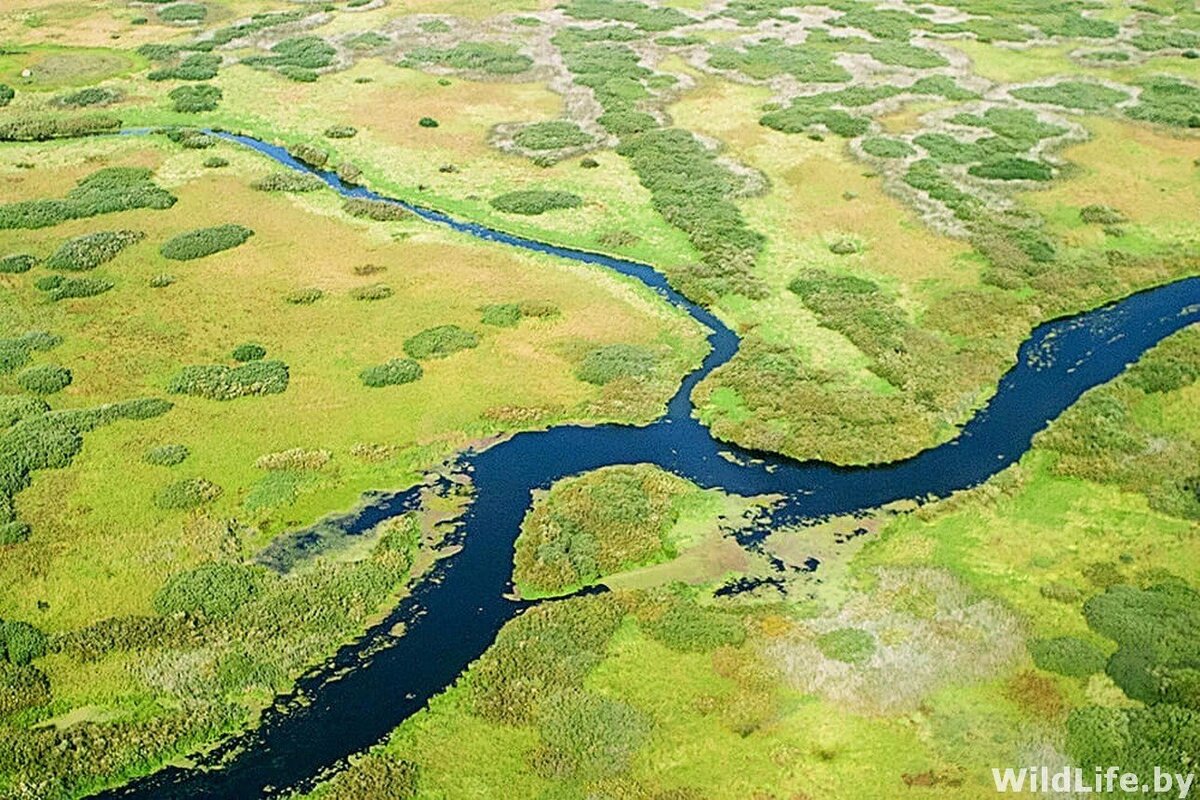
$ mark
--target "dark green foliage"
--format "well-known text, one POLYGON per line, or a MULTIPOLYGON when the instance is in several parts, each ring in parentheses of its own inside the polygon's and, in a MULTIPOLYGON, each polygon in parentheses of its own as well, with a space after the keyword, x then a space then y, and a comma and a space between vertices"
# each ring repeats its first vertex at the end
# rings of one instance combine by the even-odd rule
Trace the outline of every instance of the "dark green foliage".
POLYGON ((175 80, 202 81, 214 78, 217 74, 222 61, 221 56, 209 53, 193 53, 186 57, 176 65, 151 71, 146 77, 152 81, 175 80))
POLYGON ((1101 671, 1105 668, 1106 659, 1104 653, 1091 642, 1072 636, 1064 636, 1048 639, 1039 639, 1031 641, 1028 646, 1034 662, 1039 668, 1071 677, 1086 677, 1101 671))
POLYGON ((548 698, 538 716, 537 726, 542 746, 531 756, 535 769, 545 777, 560 780, 594 780, 619 775, 627 770, 631 758, 648 740, 652 727, 652 719, 626 703, 584 690, 568 690, 548 698))
POLYGON ((863 150, 870 155, 883 158, 904 158, 915 154, 915 150, 903 140, 880 136, 864 139, 862 143, 863 150))
POLYGON ((311 83, 318 81, 319 74, 314 70, 287 64, 278 67, 279 74, 295 82, 311 83))
POLYGON ((41 395, 55 394, 70 385, 72 381, 72 374, 70 370, 60 366, 47 364, 28 368, 19 374, 17 378, 18 385, 23 389, 31 393, 41 395))
POLYGON ((515 135, 514 140, 517 145, 530 150, 545 151, 584 146, 592 143, 594 139, 573 122, 562 120, 537 123, 524 127, 515 135))
POLYGON ((7 428, 24 418, 41 414, 49 411, 49 406, 44 400, 23 395, 0 395, 0 429, 7 428))
POLYGON ((346 139, 351 138, 357 135, 358 129, 353 126, 347 125, 334 125, 325 129, 323 135, 328 138, 341 139, 346 139))
POLYGON ((13 254, 0 258, 0 274, 14 274, 25 273, 38 263, 38 258, 28 254, 13 254))
POLYGON ((123 94, 120 90, 102 87, 90 87, 55 98, 55 105, 77 108, 92 106, 106 106, 123 99, 123 94))
POLYGON ((661 32, 694 22, 692 18, 675 8, 649 6, 637 0, 571 0, 562 8, 567 15, 582 20, 612 20, 631 23, 642 30, 653 32, 661 32))
POLYGON ((250 229, 234 223, 199 229, 180 234, 166 241, 160 247, 160 253, 166 258, 174 260, 189 260, 204 257, 236 247, 247 241, 255 233, 250 229))
POLYGON ((159 466, 175 466, 185 461, 191 452, 184 444, 165 444, 150 448, 143 454, 143 461, 149 464, 159 466))
POLYGON ((320 288, 308 287, 294 290, 285 296, 285 302, 295 305, 309 305, 314 303, 322 297, 324 293, 320 288))
POLYGON ((49 703, 51 698, 50 684, 44 673, 30 665, 21 666, 0 660, 0 717, 26 709, 43 705, 49 703))
POLYGON ((12 87, 6 84, 0 83, 0 108, 7 106, 15 96, 15 92, 12 87))
POLYGON ((859 664, 869 660, 877 650, 874 636, 868 631, 856 628, 841 628, 819 635, 816 640, 819 650, 828 658, 848 663, 859 664))
POLYGON ((437 120, 427 116, 423 116, 418 121, 418 126, 426 128, 436 128, 440 125, 437 120))
POLYGON ((1200 712, 1170 704, 1157 704, 1146 708, 1120 708, 1089 706, 1072 711, 1067 723, 1066 750, 1087 774, 1105 769, 1110 765, 1120 765, 1121 770, 1151 776, 1156 768, 1165 772, 1188 773, 1194 770, 1194 754, 1200 751, 1200 712))
POLYGON ((84 178, 61 199, 32 200, 0 205, 0 229, 23 228, 28 229, 52 226, 70 220, 141 208, 164 210, 174 205, 176 197, 152 182, 152 172, 148 169, 136 167, 108 167, 97 171, 84 178))
POLYGON ((305 82, 315 81, 317 77, 315 70, 332 65, 337 49, 319 37, 308 35, 303 35, 282 40, 271 48, 272 56, 250 56, 242 59, 243 63, 254 66, 275 67, 282 74, 294 80, 305 82))
POLYGON ((1037 114, 1029 110, 992 107, 981 115, 962 113, 950 118, 951 123, 972 127, 986 128, 1008 141, 1007 146, 1011 152, 1027 150, 1042 140, 1066 134, 1066 128, 1039 120, 1037 114))
POLYGON ((189 478, 169 484, 156 493, 154 497, 155 506, 168 510, 186 510, 198 507, 214 500, 221 495, 223 491, 221 487, 203 478, 189 478))
POLYGON ((723 646, 741 644, 745 637, 745 627, 740 617, 702 607, 689 597, 672 595, 638 616, 644 630, 655 639, 671 649, 682 652, 709 652, 723 646))
POLYGON ((443 325, 425 330, 405 340, 403 347, 406 354, 415 359, 442 358, 458 351, 477 347, 479 343, 479 336, 456 325, 443 325))
POLYGON ((30 536, 32 531, 30 526, 26 523, 18 521, 0 522, 0 547, 17 544, 26 541, 30 536))
POLYGON ((199 3, 179 2, 164 7, 157 12, 159 17, 164 21, 186 23, 199 22, 205 19, 207 15, 207 8, 199 3))
POLYGON ((1019 99, 1029 102, 1047 104, 1088 111, 1102 111, 1130 97, 1128 93, 1099 84, 1081 81, 1064 81, 1052 85, 1023 87, 1011 90, 1010 94, 1019 99))
POLYGON ((105 113, 91 113, 82 115, 62 116, 30 116, 7 120, 0 123, 0 141, 42 141, 61 138, 71 138, 117 132, 121 126, 121 118, 105 113))
POLYGON ((533 66, 533 60, 527 56, 520 53, 515 45, 480 42, 462 42, 449 48, 419 47, 409 50, 400 65, 405 66, 417 66, 423 64, 435 64, 462 70, 472 70, 498 75, 508 75, 524 72, 533 66))
POLYGON ((190 113, 198 113, 215 110, 223 96, 221 88, 207 84, 179 86, 168 93, 168 97, 173 101, 173 110, 177 112, 190 113))
POLYGON ((271 192, 310 192, 325 188, 326 184, 318 177, 309 173, 301 172, 294 170, 278 170, 253 181, 251 185, 255 190, 271 192))
POLYGON ((125 248, 142 240, 146 234, 139 231, 127 230, 104 231, 78 236, 68 240, 57 249, 46 262, 46 268, 63 271, 89 271, 113 259, 125 248))
POLYGON ((264 358, 267 353, 267 349, 260 344, 252 342, 247 342, 236 346, 232 352, 232 358, 236 361, 241 362, 256 361, 264 358))
POLYGON ((493 645, 471 666, 468 680, 475 713, 491 721, 507 724, 523 724, 532 720, 540 703, 547 701, 557 692, 580 687, 588 672, 602 660, 607 643, 621 622, 622 613, 615 599, 606 594, 572 598, 533 607, 504 626, 493 645))
POLYGON ((582 205, 582 198, 570 192, 550 190, 530 189, 509 192, 493 198, 490 202, 493 207, 503 212, 527 215, 537 215, 550 211, 576 208, 582 205))
POLYGON ((499 327, 513 327, 518 324, 522 316, 521 305, 514 303, 488 305, 482 308, 481 323, 499 327))
POLYGON ((359 377, 364 385, 373 388, 405 384, 418 380, 423 375, 423 369, 419 363, 411 359, 397 358, 378 365, 365 368, 360 372, 359 377))
POLYGON ((0 621, 0 656, 8 662, 19 666, 28 664, 35 659, 44 655, 47 650, 47 638, 43 632, 36 627, 26 622, 14 621, 0 621))
POLYGON ((848 255, 855 254, 861 251, 861 246, 853 239, 842 237, 830 243, 829 248, 830 252, 837 255, 848 255))
POLYGON ((654 352, 642 346, 629 344, 610 344, 590 351, 582 360, 575 373, 576 377, 586 382, 598 385, 604 385, 618 379, 635 379, 647 377, 653 374, 657 368, 658 358, 654 352))
POLYGON ((49 290, 49 297, 55 301, 92 297, 108 291, 116 285, 110 280, 92 276, 87 276, 75 278, 62 278, 56 275, 47 277, 61 278, 49 290))
POLYGON ((301 163, 318 169, 324 167, 327 163, 330 155, 324 150, 315 146, 303 143, 299 143, 288 147, 288 153, 294 158, 301 163))
POLYGON ((1053 169, 1044 162, 1015 157, 1010 157, 991 160, 971 166, 968 171, 972 175, 983 178, 999 180, 1022 180, 1049 181, 1053 176, 1053 169))
POLYGON ((389 286, 382 284, 374 284, 369 286, 357 287, 350 291, 350 295, 353 299, 365 301, 374 301, 389 298, 395 293, 389 286))
POLYGON ((168 391, 174 394, 186 394, 216 400, 228 400, 243 396, 277 394, 286 390, 289 380, 288 368, 283 362, 275 360, 264 360, 251 362, 235 367, 220 365, 201 365, 184 367, 168 384, 168 391))
POLYGON ((765 39, 745 46, 742 51, 726 46, 714 46, 710 49, 709 66, 719 69, 738 71, 750 77, 762 80, 781 74, 788 74, 805 83, 839 83, 851 80, 851 74, 834 61, 833 54, 830 50, 812 47, 808 44, 800 45, 789 45, 778 39, 765 39))
POLYGON ((1168 77, 1156 77, 1141 83, 1142 91, 1137 104, 1126 110, 1126 114, 1132 118, 1169 126, 1189 128, 1200 128, 1200 88, 1176 78, 1168 77))
MULTIPOLYGON (((43 331, 29 331, 19 337, 0 339, 0 374, 5 374, 13 371, 28 363, 31 351, 44 351, 52 349, 60 344, 62 340, 59 336, 43 331)), ((0 404, 0 408, 7 407, 0 404)))
POLYGON ((349 198, 343 202, 343 211, 352 216, 381 222, 402 220, 408 216, 408 212, 402 206, 390 202, 360 198, 349 198))
POLYGON ((209 563, 171 576, 155 594, 153 601, 154 608, 161 615, 185 613, 202 615, 211 618, 228 617, 250 600, 261 588, 264 576, 262 569, 237 564, 219 563, 209 563))

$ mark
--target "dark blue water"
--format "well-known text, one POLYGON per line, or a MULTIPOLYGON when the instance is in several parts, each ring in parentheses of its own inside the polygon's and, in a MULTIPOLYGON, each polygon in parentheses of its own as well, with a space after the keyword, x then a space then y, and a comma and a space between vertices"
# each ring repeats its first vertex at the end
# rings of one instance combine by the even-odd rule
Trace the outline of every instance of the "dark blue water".
MULTIPOLYGON (((978 484, 1017 460, 1040 430, 1090 388, 1111 380, 1155 343, 1200 319, 1200 278, 1190 278, 1139 293, 1104 308, 1038 327, 1020 348, 1016 365, 1001 380, 995 397, 950 442, 898 463, 849 469, 746 450, 717 442, 691 415, 690 393, 700 379, 735 355, 739 339, 711 313, 680 296, 649 266, 546 244, 458 221, 438 212, 401 203, 422 218, 476 237, 614 270, 644 283, 709 328, 712 349, 699 369, 684 378, 664 417, 647 427, 562 425, 549 430, 521 433, 481 451, 462 453, 455 467, 471 475, 475 493, 460 525, 461 552, 444 561, 379 625, 298 682, 295 693, 279 698, 255 730, 234 737, 197 759, 201 769, 168 768, 103 796, 159 798, 252 798, 312 786, 316 779, 380 740, 444 689, 491 644, 500 628, 527 605, 510 599, 513 545, 534 491, 563 477, 612 464, 653 463, 698 484, 744 495, 774 493, 788 498, 771 514, 775 525, 876 507, 899 499, 937 497, 978 484), (403 620, 406 634, 395 639, 387 631, 403 620)), ((377 497, 361 510, 333 522, 349 533, 359 532, 413 506, 418 489, 377 497)), ((291 167, 316 174, 343 195, 395 202, 360 187, 343 186, 334 174, 302 166, 282 149, 247 137, 222 134, 291 167)), ((301 550, 306 541, 302 532, 294 540, 301 550)))

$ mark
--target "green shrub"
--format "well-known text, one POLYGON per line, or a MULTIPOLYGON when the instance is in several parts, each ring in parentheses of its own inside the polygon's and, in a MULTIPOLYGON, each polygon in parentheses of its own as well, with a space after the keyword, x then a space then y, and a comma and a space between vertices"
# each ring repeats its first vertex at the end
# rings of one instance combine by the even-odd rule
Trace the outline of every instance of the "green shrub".
POLYGON ((0 83, 0 108, 7 106, 15 96, 15 92, 12 87, 6 84, 0 83))
MULTIPOLYGON (((328 782, 328 800, 360 800, 364 798, 388 798, 392 800, 411 800, 418 795, 420 770, 417 764, 397 758, 390 754, 368 754, 365 758, 354 762, 351 768, 341 771, 328 782)), ((354 5, 354 0, 348 5, 354 5)))
POLYGON ((157 493, 154 498, 155 505, 165 510, 186 510, 198 507, 214 500, 223 493, 221 487, 203 478, 189 478, 169 484, 157 493))
POLYGON ((166 258, 174 260, 190 260, 208 256, 241 245, 254 235, 254 231, 246 227, 235 224, 226 224, 186 232, 169 239, 160 246, 160 253, 166 258))
MULTIPOLYGON (((0 374, 5 374, 13 371, 25 365, 30 360, 30 351, 46 351, 58 346, 62 341, 62 337, 43 331, 29 331, 19 337, 0 339, 0 374)), ((60 280, 61 276, 52 276, 60 280)), ((0 408, 7 407, 0 403, 0 408)))
POLYGON ((334 47, 319 37, 308 35, 302 35, 285 39, 272 46, 270 56, 252 56, 241 59, 245 63, 254 66, 272 66, 277 68, 281 73, 293 78, 302 71, 316 79, 315 70, 328 66, 333 63, 336 52, 334 47))
POLYGON ((207 168, 220 168, 228 166, 230 162, 226 158, 219 156, 211 156, 203 161, 203 166, 207 168))
POLYGON ((555 210, 576 208, 582 205, 582 198, 570 192, 534 189, 513 191, 497 196, 490 201, 493 207, 503 212, 527 215, 536 215, 555 210))
POLYGON ((1065 81, 1050 85, 1022 87, 1009 91, 1012 96, 1028 102, 1053 105, 1088 111, 1101 111, 1129 98, 1128 93, 1099 84, 1081 81, 1065 81))
POLYGON ((232 352, 232 357, 235 361, 244 362, 261 360, 267 353, 267 349, 260 344, 252 342, 249 342, 238 345, 232 352))
POLYGON ((92 297, 108 291, 116 285, 110 280, 91 276, 75 278, 64 278, 56 275, 51 277, 60 278, 49 291, 50 298, 55 301, 71 299, 92 297))
POLYGON ((43 672, 31 665, 18 665, 0 661, 0 717, 30 708, 45 705, 51 701, 51 693, 49 681, 43 672))
POLYGON ((60 286, 66 278, 60 275, 46 275, 38 278, 34 283, 35 288, 41 291, 50 291, 60 286))
POLYGON ((423 375, 423 370, 420 364, 415 360, 403 358, 396 358, 378 365, 365 368, 360 372, 359 377, 364 385, 373 388, 405 384, 418 380, 423 375))
POLYGON ((101 87, 90 87, 58 97, 54 100, 57 105, 76 108, 91 106, 105 106, 117 102, 123 98, 123 94, 120 90, 101 87))
POLYGON ((4 522, 0 524, 0 547, 17 544, 26 541, 31 535, 31 528, 27 523, 18 521, 4 522))
POLYGON ((142 240, 146 234, 139 231, 127 230, 104 231, 78 236, 68 240, 57 249, 46 262, 46 267, 53 270, 72 271, 89 271, 113 259, 125 248, 142 240))
POLYGON ((495 75, 509 75, 523 72, 533 67, 533 59, 518 52, 517 46, 484 42, 461 42, 449 48, 419 47, 408 50, 401 66, 418 66, 424 64, 435 64, 462 70, 478 71, 495 75))
POLYGON ((298 161, 311 167, 319 169, 323 167, 327 164, 330 155, 324 150, 315 146, 301 143, 293 145, 288 148, 288 153, 298 161))
POLYGON ((317 176, 307 173, 294 170, 279 170, 268 174, 252 182, 251 187, 259 191, 274 192, 310 192, 325 188, 326 184, 317 176))
POLYGON ((93 113, 89 114, 66 116, 29 116, 12 119, 0 123, 0 141, 42 141, 63 138, 71 138, 118 132, 121 126, 121 119, 115 115, 104 113, 93 113))
POLYGON ((175 80, 204 81, 216 77, 222 61, 221 56, 209 53, 194 53, 186 57, 176 65, 155 70, 148 73, 147 78, 152 81, 175 80))
POLYGON ((14 274, 25 273, 38 263, 38 259, 32 255, 26 254, 13 254, 0 258, 0 274, 14 274))
POLYGON ((44 395, 53 394, 60 391, 70 385, 72 381, 72 374, 69 369, 54 365, 39 365, 25 370, 18 375, 17 382, 23 389, 34 394, 44 395))
POLYGON ((971 166, 967 171, 972 175, 983 178, 1001 180, 1022 180, 1049 181, 1053 176, 1053 171, 1050 166, 1043 162, 1013 157, 992 160, 984 163, 971 166))
POLYGON ((479 335, 453 324, 439 326, 425 330, 405 340, 403 347, 406 354, 414 359, 442 358, 458 351, 477 347, 479 343, 479 335))
POLYGON ((279 74, 295 82, 311 83, 317 81, 319 76, 315 70, 291 65, 281 65, 278 69, 279 74))
POLYGON ((295 305, 309 305, 314 303, 322 297, 324 293, 321 289, 310 287, 291 291, 285 297, 285 302, 295 305))
POLYGON ((1133 386, 1146 393, 1169 392, 1189 386, 1200 378, 1200 333, 1193 329, 1187 329, 1163 341, 1126 371, 1126 380, 1133 386))
POLYGON ((0 656, 10 663, 20 666, 28 664, 35 659, 43 656, 47 651, 47 638, 43 632, 29 623, 17 621, 0 621, 0 656))
POLYGON ((576 377, 583 381, 597 385, 604 385, 616 380, 626 378, 642 378, 652 375, 657 368, 658 358, 654 352, 642 346, 629 344, 611 344, 594 349, 585 356, 575 372, 576 377))
POLYGON ((383 201, 360 198, 349 198, 343 202, 343 210, 348 214, 357 218, 369 219, 373 221, 395 221, 405 219, 409 213, 399 204, 383 201))
POLYGON ((514 137, 514 143, 523 148, 536 151, 547 151, 588 145, 594 141, 592 136, 581 130, 576 123, 563 120, 557 120, 532 124, 521 129, 514 137))
POLYGON ((439 126, 438 120, 427 116, 420 118, 418 121, 419 126, 427 128, 435 128, 439 126))
POLYGON ((9 229, 19 228, 32 229, 56 225, 66 221, 122 211, 145 208, 164 210, 172 207, 177 198, 153 183, 150 169, 134 167, 107 167, 84 178, 61 199, 32 200, 0 205, 0 228, 9 229))
POLYGON ((1092 643, 1074 636, 1062 636, 1057 638, 1032 640, 1028 647, 1035 664, 1042 669, 1071 677, 1087 677, 1105 669, 1106 658, 1103 652, 1092 643))
POLYGON ((506 304, 493 304, 485 306, 481 309, 482 313, 481 320, 483 324, 501 327, 513 327, 518 324, 522 316, 521 305, 514 303, 506 304))
POLYGON ((915 154, 915 150, 906 142, 900 139, 878 136, 864 139, 862 143, 863 150, 870 155, 882 158, 905 158, 915 154))
POLYGON ((828 658, 848 663, 859 664, 867 661, 875 654, 876 644, 874 636, 868 631, 856 628, 841 628, 819 635, 816 642, 823 655, 828 658))
POLYGON ((1156 77, 1140 83, 1142 90, 1136 105, 1126 110, 1126 114, 1132 118, 1164 125, 1187 128, 1200 128, 1200 88, 1176 78, 1168 77, 1156 77))
POLYGON ((0 395, 0 429, 7 428, 24 418, 36 416, 49 411, 49 406, 44 400, 23 395, 0 395))
POLYGON ((382 284, 374 284, 369 286, 357 287, 350 292, 350 295, 353 299, 367 301, 374 301, 389 298, 395 293, 389 286, 382 284))
POLYGON ((167 467, 179 465, 190 455, 190 449, 185 445, 172 443, 150 447, 143 455, 143 461, 148 464, 167 467))
POLYGON ((341 139, 346 139, 351 138, 357 135, 358 129, 353 126, 347 125, 333 125, 324 130, 323 135, 328 138, 341 139))
POLYGON ((173 101, 173 111, 187 113, 198 113, 215 110, 223 96, 220 88, 207 84, 179 86, 168 93, 168 97, 173 101))
POLYGON ((745 637, 745 627, 740 617, 704 608, 691 599, 677 596, 668 599, 664 607, 653 612, 640 622, 642 627, 649 635, 669 648, 681 652, 710 652, 722 646, 733 646, 741 644, 745 637))
POLYGON ((177 279, 171 274, 164 273, 153 276, 148 283, 151 288, 164 288, 173 284, 177 279))
POLYGON ((168 391, 174 394, 185 394, 216 400, 228 400, 243 396, 277 394, 286 390, 289 380, 289 370, 283 362, 275 360, 254 361, 235 367, 220 365, 201 365, 184 367, 168 384, 168 391))
POLYGON ((834 241, 828 246, 831 253, 838 255, 846 255, 855 254, 861 251, 860 245, 852 239, 846 237, 842 237, 834 241))
POLYGON ((207 8, 201 4, 185 2, 178 2, 164 7, 158 10, 158 15, 163 21, 187 23, 199 22, 205 19, 207 15, 207 8))
POLYGON ((261 569, 237 564, 219 563, 209 563, 172 575, 154 595, 153 606, 159 615, 188 614, 197 614, 216 619, 230 616, 259 592, 263 583, 263 573, 261 569))
POLYGON ((563 8, 564 13, 577 19, 588 20, 612 20, 630 23, 643 30, 653 32, 662 32, 696 21, 676 8, 664 7, 652 7, 636 0, 570 0, 563 8))

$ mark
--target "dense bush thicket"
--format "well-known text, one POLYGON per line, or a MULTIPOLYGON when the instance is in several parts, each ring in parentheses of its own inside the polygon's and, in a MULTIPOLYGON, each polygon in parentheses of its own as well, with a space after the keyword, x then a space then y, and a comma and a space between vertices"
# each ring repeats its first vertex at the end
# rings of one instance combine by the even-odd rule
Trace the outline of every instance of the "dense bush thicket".
POLYGON ((376 388, 409 383, 417 380, 423 375, 423 370, 420 364, 415 360, 402 358, 388 360, 382 364, 365 368, 360 372, 359 377, 365 386, 376 388))
POLYGON ((1200 88, 1174 77, 1154 77, 1140 84, 1142 90, 1137 104, 1127 109, 1126 114, 1132 118, 1164 125, 1187 128, 1200 128, 1200 88))
POLYGON ((61 138, 71 138, 117 132, 121 126, 121 119, 113 114, 103 113, 89 113, 89 114, 66 116, 28 116, 11 119, 0 122, 0 141, 42 141, 61 138))
POLYGON ((198 113, 215 110, 223 96, 221 88, 206 84, 180 86, 168 92, 168 96, 173 102, 173 110, 177 112, 190 113, 198 113))
POLYGON ((147 78, 152 81, 175 80, 203 81, 215 78, 222 62, 221 55, 207 53, 194 53, 183 58, 178 64, 154 70, 148 73, 147 78))
POLYGON ((242 59, 242 62, 254 66, 264 66, 275 67, 283 74, 294 79, 307 80, 311 74, 312 81, 316 78, 315 70, 328 66, 333 63, 336 52, 334 47, 319 37, 308 35, 303 35, 285 39, 272 46, 270 56, 250 56, 242 59))
POLYGON ((315 175, 294 170, 277 170, 253 181, 251 185, 255 190, 271 192, 310 192, 325 188, 325 183, 315 175))
POLYGON ((582 198, 570 192, 537 189, 511 191, 494 197, 490 202, 493 207, 503 212, 527 215, 536 215, 556 210, 576 208, 582 205, 582 198))
POLYGON ((514 137, 514 143, 523 148, 536 151, 547 151, 584 146, 593 143, 593 137, 585 132, 574 122, 563 120, 555 120, 528 125, 520 130, 514 137))
POLYGON ((486 42, 462 42, 448 48, 420 47, 409 49, 400 65, 413 67, 425 64, 433 64, 460 70, 469 70, 498 75, 509 75, 524 72, 533 66, 533 59, 520 53, 515 45, 486 42))
POLYGON ((403 347, 406 354, 414 359, 442 358, 464 349, 476 348, 479 343, 479 336, 456 325, 450 324, 427 329, 405 340, 403 347))
POLYGON ((251 361, 236 367, 220 365, 200 365, 184 367, 169 383, 168 391, 177 394, 185 394, 217 400, 228 400, 243 396, 277 394, 286 390, 289 379, 288 367, 282 361, 272 360, 251 361))
POLYGON ((350 198, 344 201, 342 208, 347 214, 359 218, 369 219, 373 221, 395 221, 405 219, 409 214, 402 206, 391 202, 361 198, 350 198))
POLYGON ((906 142, 900 139, 878 136, 864 139, 862 143, 863 150, 870 155, 882 158, 905 158, 915 154, 915 150, 906 142))
POLYGON ((164 210, 174 205, 177 198, 151 181, 152 173, 149 169, 134 167, 107 167, 84 178, 61 199, 45 199, 24 201, 0 205, 0 228, 39 228, 51 226, 70 220, 141 208, 164 210))
POLYGON ((75 237, 66 241, 47 259, 46 267, 53 270, 70 271, 88 271, 112 260, 125 248, 142 240, 146 234, 139 231, 126 230, 102 231, 75 237))
POLYGON ((168 484, 155 494, 154 499, 155 505, 165 510, 186 510, 198 507, 214 500, 221 495, 223 491, 221 487, 203 478, 188 478, 168 484))
POLYGON ((26 254, 12 254, 0 258, 0 274, 16 274, 28 272, 34 266, 38 263, 38 259, 32 255, 26 254))
POLYGON ((149 464, 159 466, 175 466, 185 461, 190 454, 189 448, 182 444, 173 443, 150 447, 143 455, 143 461, 149 464))
POLYGON ((183 613, 198 614, 212 618, 227 617, 247 602, 258 591, 263 569, 228 563, 209 563, 171 576, 155 594, 153 602, 155 610, 160 614, 166 615, 183 613))
POLYGON ((267 353, 266 348, 260 344, 253 342, 246 342, 235 347, 231 354, 233 359, 238 362, 245 362, 261 360, 267 353))
POLYGON ((1106 659, 1104 653, 1095 644, 1074 636, 1061 636, 1053 638, 1032 640, 1028 646, 1033 661, 1039 668, 1067 676, 1083 678, 1101 671, 1105 668, 1106 659))
POLYGON ((236 224, 226 224, 218 226, 198 229, 177 235, 160 245, 160 253, 166 258, 174 260, 191 260, 211 255, 243 244, 255 233, 252 229, 236 224))
POLYGON ((117 89, 102 87, 89 87, 84 89, 73 92, 58 97, 53 101, 56 105, 74 108, 93 106, 105 106, 119 101, 124 97, 123 93, 117 89))
POLYGON ((514 579, 525 595, 557 593, 632 567, 673 558, 676 552, 669 534, 679 515, 678 499, 693 490, 686 482, 650 465, 608 467, 577 478, 568 478, 556 484, 545 498, 536 503, 525 519, 515 546, 514 579))
POLYGON ((612 344, 597 348, 586 354, 575 371, 576 378, 597 385, 604 385, 618 379, 631 378, 635 379, 649 377, 657 370, 658 356, 654 351, 640 345, 624 344, 612 344))
POLYGON ((45 395, 57 393, 71 384, 73 377, 69 369, 57 365, 43 364, 26 369, 17 376, 18 385, 23 389, 31 393, 39 395, 45 395))

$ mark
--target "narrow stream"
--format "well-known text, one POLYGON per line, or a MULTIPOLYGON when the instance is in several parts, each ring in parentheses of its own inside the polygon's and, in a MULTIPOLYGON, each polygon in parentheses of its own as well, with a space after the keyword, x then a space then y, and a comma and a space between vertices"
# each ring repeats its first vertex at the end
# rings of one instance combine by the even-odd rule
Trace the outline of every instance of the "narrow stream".
MULTIPOLYGON (((291 168, 317 175, 342 195, 397 203, 424 219, 482 239, 606 268, 639 280, 710 329, 711 350, 699 368, 685 377, 662 418, 646 427, 610 424, 593 426, 567 425, 517 434, 485 449, 462 453, 455 466, 471 476, 475 493, 460 525, 461 552, 443 561, 378 625, 297 682, 294 692, 278 698, 255 729, 232 737, 197 759, 197 768, 168 767, 100 797, 177 798, 250 798, 309 788, 321 776, 377 742, 448 686, 492 643, 500 628, 528 604, 510 600, 513 546, 533 492, 563 477, 613 464, 652 463, 701 485, 744 495, 779 494, 788 498, 771 513, 774 525, 873 508, 899 499, 937 497, 978 484, 1016 461, 1029 447, 1033 436, 1089 389, 1110 380, 1161 339, 1200 320, 1200 277, 1188 278, 1135 294, 1106 307, 1042 325, 1020 347, 1016 364, 1000 381, 997 393, 954 440, 899 463, 846 469, 718 443, 691 415, 690 393, 699 381, 735 355, 740 341, 719 319, 670 288, 664 277, 647 265, 537 242, 383 197, 364 188, 343 185, 334 174, 301 165, 283 149, 246 136, 220 133, 291 168), (399 621, 406 625, 403 637, 388 633, 399 621)), ((332 521, 348 533, 360 532, 413 507, 420 487, 374 498, 366 507, 332 521)))

